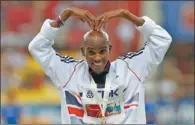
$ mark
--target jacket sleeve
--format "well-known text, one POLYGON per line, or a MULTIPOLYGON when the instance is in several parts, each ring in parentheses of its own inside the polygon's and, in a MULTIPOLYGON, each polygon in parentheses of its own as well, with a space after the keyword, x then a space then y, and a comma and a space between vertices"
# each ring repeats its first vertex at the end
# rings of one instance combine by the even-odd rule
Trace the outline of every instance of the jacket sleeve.
POLYGON ((162 62, 165 55, 172 41, 172 39, 168 32, 160 26, 158 25, 152 20, 146 16, 143 16, 145 17, 141 17, 145 20, 145 22, 142 26, 136 27, 139 31, 140 31, 144 38, 145 44, 143 48, 136 52, 131 52, 129 53, 125 56, 120 57, 120 59, 122 59, 135 73, 141 81, 144 81, 150 73, 156 69, 158 65, 162 62))
POLYGON ((71 73, 75 64, 77 61, 72 58, 73 57, 67 56, 62 56, 55 51, 52 47, 53 44, 56 37, 56 34, 59 29, 60 28, 54 28, 50 26, 50 23, 52 20, 47 19, 43 24, 40 31, 36 36, 30 43, 28 47, 29 50, 31 54, 40 65, 43 69, 44 71, 49 77, 57 88, 61 89, 71 73))

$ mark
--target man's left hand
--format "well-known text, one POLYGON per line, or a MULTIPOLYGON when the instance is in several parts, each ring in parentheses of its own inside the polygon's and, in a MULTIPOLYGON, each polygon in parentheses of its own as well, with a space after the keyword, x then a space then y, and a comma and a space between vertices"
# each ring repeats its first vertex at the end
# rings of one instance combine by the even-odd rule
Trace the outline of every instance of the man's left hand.
POLYGON ((126 19, 132 22, 136 25, 138 26, 142 26, 143 25, 145 21, 141 18, 138 17, 127 10, 123 9, 117 9, 119 10, 110 11, 103 14, 96 18, 94 30, 98 30, 97 31, 101 30, 102 27, 105 26, 105 25, 109 19, 111 19, 117 17, 121 17, 126 19))
POLYGON ((124 14, 122 13, 126 10, 121 9, 117 9, 119 10, 110 11, 103 14, 96 18, 95 27, 94 31, 95 30, 99 30, 98 31, 103 27, 101 26, 104 26, 108 20, 113 18, 116 17, 120 17, 124 14))

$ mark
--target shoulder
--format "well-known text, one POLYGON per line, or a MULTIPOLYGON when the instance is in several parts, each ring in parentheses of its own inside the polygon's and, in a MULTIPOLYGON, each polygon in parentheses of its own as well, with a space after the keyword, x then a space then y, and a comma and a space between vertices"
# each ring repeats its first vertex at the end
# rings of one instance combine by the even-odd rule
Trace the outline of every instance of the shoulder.
POLYGON ((88 70, 88 65, 86 61, 84 60, 77 60, 74 64, 73 68, 73 72, 82 72, 83 71, 88 70))
POLYGON ((75 59, 71 56, 64 56, 57 52, 55 52, 55 54, 57 57, 58 58, 59 58, 61 62, 68 63, 78 63, 83 60, 77 60, 75 59))

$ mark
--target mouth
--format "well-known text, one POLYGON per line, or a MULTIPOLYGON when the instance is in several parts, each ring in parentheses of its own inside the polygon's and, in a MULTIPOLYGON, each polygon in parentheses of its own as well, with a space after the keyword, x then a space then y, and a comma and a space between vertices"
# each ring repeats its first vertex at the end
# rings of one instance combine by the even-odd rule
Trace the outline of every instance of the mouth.
POLYGON ((100 67, 104 64, 101 62, 93 62, 93 65, 96 67, 100 67))

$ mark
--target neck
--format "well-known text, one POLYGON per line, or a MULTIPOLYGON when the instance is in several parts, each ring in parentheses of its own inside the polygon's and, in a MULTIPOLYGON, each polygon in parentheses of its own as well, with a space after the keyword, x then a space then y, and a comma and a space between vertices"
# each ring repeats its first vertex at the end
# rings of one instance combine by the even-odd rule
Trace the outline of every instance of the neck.
POLYGON ((109 60, 105 67, 104 71, 100 73, 95 73, 89 66, 89 72, 93 78, 96 84, 97 84, 97 88, 104 88, 105 87, 106 75, 109 71, 110 67, 110 63, 109 60))
POLYGON ((92 75, 96 75, 107 74, 109 72, 110 66, 110 62, 108 61, 104 69, 105 70, 99 73, 94 72, 92 69, 92 68, 89 67, 89 73, 92 75))

